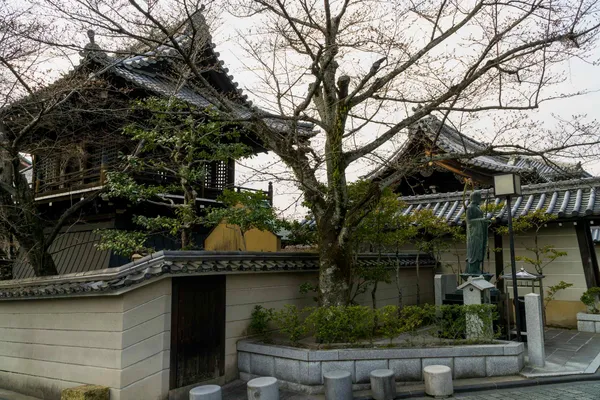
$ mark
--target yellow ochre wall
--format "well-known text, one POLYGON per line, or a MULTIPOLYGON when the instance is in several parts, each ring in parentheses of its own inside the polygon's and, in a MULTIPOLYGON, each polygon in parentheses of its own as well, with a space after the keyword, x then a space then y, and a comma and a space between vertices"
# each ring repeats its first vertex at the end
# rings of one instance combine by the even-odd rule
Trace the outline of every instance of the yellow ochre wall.
POLYGON ((240 230, 238 226, 224 223, 220 223, 212 231, 205 241, 204 246, 205 250, 214 251, 240 251, 275 252, 281 250, 281 241, 278 236, 271 232, 252 229, 245 234, 246 248, 244 248, 244 242, 240 230))
MULTIPOLYGON (((549 303, 546 311, 547 325, 566 327, 577 327, 576 314, 586 309, 579 299, 587 287, 579 248, 574 223, 565 223, 561 225, 553 224, 541 229, 538 235, 539 246, 552 245, 559 251, 566 251, 567 255, 559 258, 544 268, 543 272, 545 276, 543 283, 545 297, 549 287, 563 281, 574 284, 571 288, 558 292, 553 301, 549 303)), ((466 243, 455 243, 450 250, 441 254, 439 260, 441 265, 437 273, 454 274, 463 271, 465 267, 466 251, 466 243)), ((533 254, 525 248, 534 246, 534 237, 532 232, 526 232, 515 235, 515 250, 516 256, 533 256, 533 254)), ((493 236, 489 237, 489 260, 485 261, 484 270, 492 273, 496 272, 493 236)), ((504 274, 510 273, 510 253, 508 236, 504 236, 503 241, 503 252, 504 274)), ((517 271, 523 266, 529 273, 535 273, 533 267, 521 261, 517 261, 517 271)), ((521 296, 530 292, 527 288, 522 288, 518 290, 521 296)), ((401 251, 414 251, 408 247, 401 251)))

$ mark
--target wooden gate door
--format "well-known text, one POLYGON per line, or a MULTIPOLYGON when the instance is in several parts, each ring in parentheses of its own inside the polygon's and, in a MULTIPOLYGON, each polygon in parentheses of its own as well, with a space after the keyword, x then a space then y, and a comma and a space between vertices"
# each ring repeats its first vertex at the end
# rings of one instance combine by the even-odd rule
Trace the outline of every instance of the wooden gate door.
POLYGON ((170 389, 175 389, 224 375, 225 331, 225 276, 206 276, 173 278, 171 344, 170 389))

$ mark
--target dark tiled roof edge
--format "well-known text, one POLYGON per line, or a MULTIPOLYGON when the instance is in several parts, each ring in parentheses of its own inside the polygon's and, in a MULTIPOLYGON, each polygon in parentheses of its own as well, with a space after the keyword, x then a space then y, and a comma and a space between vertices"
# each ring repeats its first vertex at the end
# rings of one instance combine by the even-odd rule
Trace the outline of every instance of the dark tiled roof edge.
MULTIPOLYGON (((252 273, 256 272, 317 271, 319 268, 318 253, 294 253, 280 252, 274 253, 252 252, 216 252, 194 251, 161 251, 120 267, 72 274, 14 280, 0 282, 0 300, 33 299, 51 297, 71 297, 108 294, 121 294, 151 280, 156 280, 168 277, 186 275, 213 274, 217 273, 226 274, 252 273)), ((362 254, 357 257, 359 265, 367 266, 383 263, 388 267, 394 267, 399 263, 401 268, 410 268, 416 265, 416 254, 362 254)), ((420 267, 432 267, 436 265, 435 259, 428 255, 420 255, 420 267)))
MULTIPOLYGON (((600 215, 600 196, 596 195, 600 187, 600 178, 585 178, 566 181, 527 185, 522 187, 522 195, 513 197, 511 212, 513 218, 524 216, 535 211, 539 211, 553 215, 560 219, 592 217, 600 215)), ((401 212, 406 215, 422 210, 431 210, 433 214, 447 223, 455 225, 463 225, 465 208, 467 206, 470 192, 453 192, 399 198, 408 205, 401 212), (463 196, 466 204, 462 204, 463 196)), ((501 204, 503 198, 495 198, 492 189, 482 190, 482 196, 485 203, 493 204, 502 209, 487 214, 487 218, 494 217, 502 221, 507 220, 508 214, 506 205, 501 204)))

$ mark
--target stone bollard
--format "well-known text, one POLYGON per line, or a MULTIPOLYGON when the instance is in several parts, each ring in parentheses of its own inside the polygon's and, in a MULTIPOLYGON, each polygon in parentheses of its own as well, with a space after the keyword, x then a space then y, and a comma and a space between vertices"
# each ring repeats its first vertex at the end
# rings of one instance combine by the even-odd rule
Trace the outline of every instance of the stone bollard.
POLYGON ((350 372, 339 370, 325 372, 323 375, 325 394, 325 400, 353 400, 352 385, 352 378, 350 372))
POLYGON ((432 365, 424 367, 423 372, 425 387, 425 391, 427 395, 438 397, 444 397, 451 396, 453 392, 452 372, 449 367, 440 365, 432 365))
POLYGON ((543 312, 541 298, 539 294, 531 293, 526 295, 525 296, 525 308, 527 336, 527 345, 529 361, 529 364, 540 367, 544 367, 545 363, 544 331, 543 320, 543 312))
POLYGON ((247 384, 247 394, 248 400, 279 400, 279 387, 278 380, 273 377, 261 377, 250 380, 247 384))
POLYGON ((370 378, 372 395, 374 400, 393 400, 396 396, 396 388, 394 371, 387 369, 380 369, 370 372, 370 378))
POLYGON ((221 387, 217 385, 205 385, 199 386, 194 388, 190 390, 189 395, 189 400, 222 400, 222 394, 221 387))

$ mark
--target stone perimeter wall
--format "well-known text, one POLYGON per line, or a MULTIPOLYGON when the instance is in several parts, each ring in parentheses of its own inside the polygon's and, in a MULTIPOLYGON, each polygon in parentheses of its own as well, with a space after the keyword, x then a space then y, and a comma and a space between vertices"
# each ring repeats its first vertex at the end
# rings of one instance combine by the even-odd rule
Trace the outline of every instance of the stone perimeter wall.
POLYGON ((376 369, 392 369, 395 373, 396 382, 422 381, 422 369, 429 365, 445 365, 451 368, 455 379, 516 375, 523 368, 525 349, 523 343, 511 342, 498 342, 498 344, 429 348, 361 349, 311 350, 281 346, 261 344, 251 340, 238 341, 238 366, 241 379, 248 380, 258 376, 272 376, 278 378, 283 386, 311 394, 323 392, 323 373, 334 370, 344 370, 351 373, 355 390, 367 389, 369 385, 369 373, 376 369))
MULTIPOLYGON (((186 279, 169 277, 135 288, 121 295, 84 297, 52 298, 35 300, 15 299, 0 301, 0 388, 8 389, 48 400, 59 399, 63 389, 84 384, 95 384, 110 387, 111 400, 163 400, 169 396, 172 279, 186 279)), ((317 282, 317 272, 277 272, 273 273, 231 274, 226 277, 226 294, 225 383, 238 378, 236 341, 247 337, 251 313, 256 304, 279 309, 286 304, 294 304, 300 307, 314 305, 312 293, 300 295, 299 286, 306 282, 317 282)), ((400 269, 400 280, 405 304, 414 304, 416 297, 416 270, 410 267, 400 269)), ((421 302, 433 303, 433 268, 422 268, 420 272, 421 302)), ((379 284, 377 295, 378 307, 397 303, 397 288, 392 284, 379 284)), ((371 305, 370 292, 358 299, 361 304, 371 305)))
POLYGON ((169 375, 171 304, 171 279, 164 279, 119 296, 79 297, 57 299, 0 301, 0 387, 27 394, 47 400, 60 399, 60 393, 63 389, 84 384, 95 384, 109 387, 111 400, 157 399, 167 398, 169 386, 169 375))

